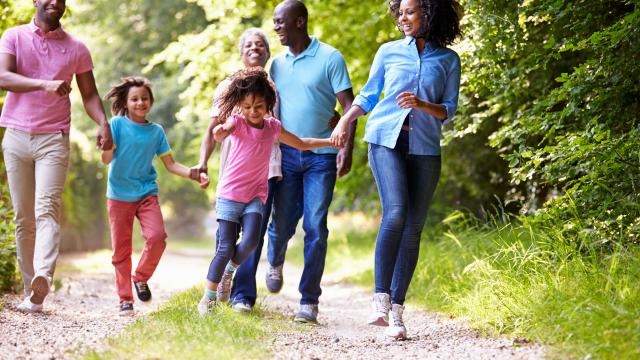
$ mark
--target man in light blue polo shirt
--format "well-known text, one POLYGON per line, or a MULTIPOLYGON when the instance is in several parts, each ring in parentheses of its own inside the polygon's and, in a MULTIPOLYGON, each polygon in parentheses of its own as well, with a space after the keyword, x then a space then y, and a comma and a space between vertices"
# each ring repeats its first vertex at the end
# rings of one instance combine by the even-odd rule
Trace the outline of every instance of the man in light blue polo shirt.
MULTIPOLYGON (((350 169, 354 135, 356 126, 355 121, 348 130, 348 139, 343 149, 324 148, 312 151, 301 151, 281 144, 283 180, 276 184, 272 219, 269 229, 268 260, 270 264, 266 279, 267 288, 275 294, 282 288, 282 269, 288 242, 294 233, 298 222, 303 215, 305 265, 299 285, 301 295, 300 308, 294 319, 300 322, 317 322, 318 300, 321 293, 320 283, 324 268, 328 236, 327 221, 328 209, 332 199, 336 177, 346 175, 350 169)), ((287 0, 277 6, 273 15, 274 28, 282 45, 288 46, 288 50, 276 57, 271 64, 270 73, 278 91, 280 104, 280 119, 284 128, 300 137, 328 138, 331 134, 328 121, 333 116, 337 98, 345 112, 350 108, 354 97, 345 61, 339 51, 309 35, 307 30, 308 12, 304 4, 296 0, 287 0)))

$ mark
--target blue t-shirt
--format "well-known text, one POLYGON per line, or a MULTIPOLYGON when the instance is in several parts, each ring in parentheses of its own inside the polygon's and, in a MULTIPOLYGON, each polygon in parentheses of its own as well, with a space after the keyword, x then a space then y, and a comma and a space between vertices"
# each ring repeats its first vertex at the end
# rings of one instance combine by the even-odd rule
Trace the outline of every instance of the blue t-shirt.
POLYGON ((133 202, 140 200, 149 195, 156 195, 158 191, 156 171, 151 162, 156 155, 160 157, 171 154, 171 149, 168 143, 163 129, 159 124, 149 123, 142 124, 134 122, 125 116, 116 116, 111 119, 110 126, 115 147, 112 160, 109 166, 107 197, 114 200, 133 202))
MULTIPOLYGON (((270 75, 276 86, 279 98, 280 119, 283 127, 290 132, 300 137, 327 138, 331 136, 332 131, 328 126, 329 120, 333 115, 336 104, 336 94, 352 87, 344 59, 338 50, 312 37, 309 46, 301 53, 295 56, 288 50, 274 58, 270 68, 270 75)), ((313 151, 317 153, 337 153, 335 148, 322 148, 313 151)))

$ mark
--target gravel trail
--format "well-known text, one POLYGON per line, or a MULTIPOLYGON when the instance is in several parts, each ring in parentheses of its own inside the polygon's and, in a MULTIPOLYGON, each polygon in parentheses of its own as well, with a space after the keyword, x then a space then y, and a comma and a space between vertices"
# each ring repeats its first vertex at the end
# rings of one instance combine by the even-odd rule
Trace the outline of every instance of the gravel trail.
MULTIPOLYGON (((181 254, 167 251, 150 283, 154 299, 149 305, 136 302, 136 317, 117 317, 117 302, 108 252, 102 252, 88 260, 84 254, 61 256, 62 270, 66 265, 86 269, 82 272, 67 270, 56 274, 63 286, 48 297, 43 314, 24 314, 14 310, 21 298, 16 295, 4 295, 1 300, 5 307, 0 312, 0 359, 50 359, 67 358, 70 354, 90 348, 99 350, 107 337, 115 335, 131 322, 148 312, 154 310, 174 293, 188 288, 200 282, 210 260, 210 254, 181 254)), ((467 328, 462 321, 450 319, 444 315, 419 311, 409 304, 405 313, 409 339, 405 341, 395 341, 385 337, 382 328, 369 326, 364 323, 370 307, 370 293, 326 275, 323 285, 318 326, 309 326, 309 331, 276 333, 271 347, 276 359, 361 359, 380 358, 405 359, 544 359, 544 347, 536 344, 520 344, 512 339, 493 339, 480 336, 477 332, 467 328)), ((264 286, 265 261, 259 265, 258 279, 260 300, 264 307, 292 317, 300 298, 296 287, 302 270, 286 263, 284 271, 285 284, 281 294, 267 295, 264 286)))

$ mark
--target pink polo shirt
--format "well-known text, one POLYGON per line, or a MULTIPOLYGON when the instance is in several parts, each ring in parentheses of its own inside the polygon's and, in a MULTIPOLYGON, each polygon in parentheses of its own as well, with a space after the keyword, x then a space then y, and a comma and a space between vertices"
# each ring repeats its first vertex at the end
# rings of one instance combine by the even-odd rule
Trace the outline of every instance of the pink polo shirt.
MULTIPOLYGON (((0 40, 0 53, 7 53, 15 56, 18 74, 34 79, 51 80, 65 80, 70 85, 74 75, 93 70, 93 63, 89 52, 84 44, 67 33, 61 27, 45 34, 38 28, 33 20, 28 24, 22 25, 7 29, 0 40)), ((0 118, 0 126, 19 130, 33 134, 40 134, 53 133, 61 131, 68 133, 70 128, 70 100, 68 95, 62 97, 50 94, 44 91, 36 91, 19 93, 8 91, 0 118)))

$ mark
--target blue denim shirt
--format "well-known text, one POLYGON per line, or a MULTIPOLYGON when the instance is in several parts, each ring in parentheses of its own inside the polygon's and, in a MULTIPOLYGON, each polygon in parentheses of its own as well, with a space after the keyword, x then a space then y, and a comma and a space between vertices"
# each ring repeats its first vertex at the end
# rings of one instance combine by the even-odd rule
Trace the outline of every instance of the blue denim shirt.
POLYGON ((370 70, 369 79, 354 102, 367 113, 371 113, 366 125, 364 138, 366 142, 384 146, 390 148, 394 148, 403 124, 407 116, 410 129, 409 134, 409 153, 416 155, 440 155, 441 126, 454 116, 457 105, 461 72, 460 59, 455 51, 428 43, 419 55, 414 37, 407 37, 403 39, 386 43, 381 46, 376 54, 370 70), (446 106, 447 119, 443 122, 428 113, 414 109, 403 109, 398 106, 396 98, 399 94, 406 91, 414 93, 418 98, 446 106), (379 98, 384 89, 384 99, 379 98))

